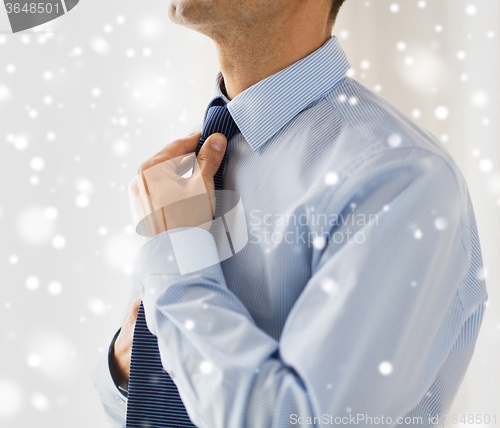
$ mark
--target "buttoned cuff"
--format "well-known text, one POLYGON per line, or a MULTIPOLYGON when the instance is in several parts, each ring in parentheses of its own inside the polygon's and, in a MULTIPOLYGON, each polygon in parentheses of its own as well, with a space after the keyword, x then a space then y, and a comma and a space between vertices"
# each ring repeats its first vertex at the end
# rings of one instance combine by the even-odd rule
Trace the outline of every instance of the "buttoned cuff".
POLYGON ((147 275, 152 274, 167 274, 176 277, 196 273, 211 271, 215 273, 220 273, 220 260, 215 240, 212 234, 204 229, 196 227, 185 227, 162 232, 149 241, 145 243, 134 259, 134 276, 142 286, 147 275))

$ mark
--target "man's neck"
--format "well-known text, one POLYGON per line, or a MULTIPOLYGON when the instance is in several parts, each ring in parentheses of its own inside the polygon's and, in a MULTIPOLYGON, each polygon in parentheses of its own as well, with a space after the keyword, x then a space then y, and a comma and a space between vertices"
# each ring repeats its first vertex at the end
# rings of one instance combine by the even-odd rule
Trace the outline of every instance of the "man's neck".
POLYGON ((264 37, 260 34, 255 39, 246 34, 216 42, 220 70, 224 78, 224 85, 221 89, 230 100, 243 91, 262 80, 280 71, 310 54, 319 48, 330 38, 331 34, 325 31, 318 31, 306 33, 299 33, 295 30, 276 36, 276 32, 268 37, 264 37))

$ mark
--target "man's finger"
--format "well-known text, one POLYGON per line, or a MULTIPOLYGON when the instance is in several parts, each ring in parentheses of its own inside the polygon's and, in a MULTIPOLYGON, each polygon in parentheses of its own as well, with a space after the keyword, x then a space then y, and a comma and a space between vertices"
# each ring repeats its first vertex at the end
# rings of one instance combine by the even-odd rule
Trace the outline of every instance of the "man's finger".
POLYGON ((220 166, 227 146, 227 139, 222 133, 217 133, 211 135, 205 142, 201 148, 197 157, 197 159, 202 175, 207 182, 209 178, 213 184, 213 178, 220 166))

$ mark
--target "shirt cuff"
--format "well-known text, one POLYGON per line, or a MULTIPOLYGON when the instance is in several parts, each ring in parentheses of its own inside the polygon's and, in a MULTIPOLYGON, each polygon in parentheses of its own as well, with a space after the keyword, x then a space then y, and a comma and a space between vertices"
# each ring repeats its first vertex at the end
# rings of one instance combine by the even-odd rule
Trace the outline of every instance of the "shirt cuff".
POLYGON ((134 260, 134 275, 142 284, 145 277, 149 274, 159 273, 180 276, 195 273, 211 271, 219 274, 220 268, 220 260, 215 239, 209 231, 196 227, 182 227, 163 232, 144 244, 134 260))

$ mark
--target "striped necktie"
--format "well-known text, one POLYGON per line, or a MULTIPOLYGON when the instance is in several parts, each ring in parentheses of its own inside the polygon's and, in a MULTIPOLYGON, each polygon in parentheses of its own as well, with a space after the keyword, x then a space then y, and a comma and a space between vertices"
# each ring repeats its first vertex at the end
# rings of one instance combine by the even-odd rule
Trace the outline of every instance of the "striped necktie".
MULTIPOLYGON (((157 339, 148 329, 145 317, 143 303, 141 302, 137 316, 133 338, 129 380, 126 422, 126 428, 176 428, 195 427, 189 417, 174 382, 162 366, 157 339)), ((196 152, 196 156, 206 139, 213 133, 221 133, 225 135, 228 141, 238 129, 223 100, 219 97, 212 101, 209 106, 196 152)), ((225 153, 220 166, 214 177, 215 191, 220 191, 222 187, 222 178, 225 165, 226 156, 225 153)), ((216 198, 215 218, 219 215, 220 198, 216 198)), ((214 235, 214 229, 210 230, 214 235)))

